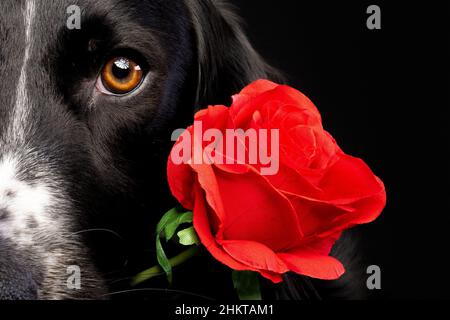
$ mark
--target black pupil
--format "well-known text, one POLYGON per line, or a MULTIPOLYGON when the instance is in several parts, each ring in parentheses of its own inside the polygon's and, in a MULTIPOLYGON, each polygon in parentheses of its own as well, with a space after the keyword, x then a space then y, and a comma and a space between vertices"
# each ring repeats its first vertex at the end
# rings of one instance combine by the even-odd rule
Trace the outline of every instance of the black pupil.
POLYGON ((129 76, 131 71, 130 67, 130 63, 129 60, 124 58, 120 58, 115 61, 112 67, 112 72, 115 78, 120 79, 125 79, 129 76))

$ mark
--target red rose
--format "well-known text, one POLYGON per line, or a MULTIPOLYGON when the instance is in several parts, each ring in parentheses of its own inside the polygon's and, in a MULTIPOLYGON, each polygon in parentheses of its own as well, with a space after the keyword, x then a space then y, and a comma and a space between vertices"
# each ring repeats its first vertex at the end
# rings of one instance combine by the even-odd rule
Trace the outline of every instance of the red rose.
MULTIPOLYGON (((215 258, 233 269, 255 271, 274 282, 280 282, 284 273, 291 271, 310 277, 322 279, 338 279, 345 271, 341 263, 329 255, 331 248, 344 230, 356 225, 371 222, 379 216, 385 205, 386 197, 384 186, 363 161, 345 154, 336 143, 332 136, 323 129, 320 114, 312 102, 299 91, 264 80, 260 80, 248 86, 239 94, 233 97, 232 107, 214 106, 196 113, 195 120, 202 125, 201 132, 191 126, 179 139, 172 152, 168 165, 168 178, 172 193, 183 206, 194 212, 194 226, 202 243, 215 258), (200 135, 213 128, 224 134, 231 129, 278 130, 279 134, 279 149, 275 150, 269 142, 266 152, 279 155, 277 173, 273 175, 264 175, 260 172, 266 167, 261 161, 250 163, 233 163, 227 154, 220 154, 222 148, 210 153, 211 158, 225 160, 212 163, 197 163, 194 158, 206 150, 213 140, 204 142, 200 135), (195 141, 189 153, 180 154, 180 145, 188 140, 188 134, 195 141), (174 163, 176 156, 185 158, 183 164, 174 163)), ((249 140, 240 139, 246 147, 246 161, 250 158, 249 140)), ((226 144, 224 139, 216 138, 215 145, 226 144)), ((258 134, 257 139, 266 138, 258 134)))

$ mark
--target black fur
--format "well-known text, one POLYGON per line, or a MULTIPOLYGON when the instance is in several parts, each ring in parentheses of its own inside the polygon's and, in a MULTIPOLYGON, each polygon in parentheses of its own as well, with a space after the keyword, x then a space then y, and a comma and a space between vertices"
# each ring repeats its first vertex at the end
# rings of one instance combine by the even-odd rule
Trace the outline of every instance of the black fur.
MULTIPOLYGON (((129 284, 132 276, 155 264, 154 239, 155 225, 163 213, 176 204, 168 189, 165 167, 171 144, 172 130, 188 126, 196 109, 211 104, 229 104, 231 95, 253 80, 263 77, 282 82, 276 71, 269 67, 250 45, 240 27, 237 17, 225 2, 216 0, 35 0, 37 5, 33 38, 39 45, 33 47, 28 71, 31 76, 27 86, 32 98, 32 121, 26 124, 26 140, 36 154, 23 153, 21 179, 30 184, 43 178, 34 171, 45 163, 61 181, 55 189, 61 188, 67 205, 54 211, 61 215, 71 216, 61 241, 55 244, 51 235, 44 236, 34 221, 30 220, 28 226, 40 249, 33 247, 24 252, 13 243, 0 240, 0 298, 18 299, 43 298, 157 298, 161 299, 194 298, 230 299, 236 297, 230 281, 230 271, 204 253, 175 272, 175 287, 162 293, 159 289, 166 286, 164 278, 141 286, 139 291, 131 291, 129 284), (102 66, 108 58, 120 54, 131 55, 142 62, 150 74, 140 91, 128 97, 93 96, 94 84, 102 66), (53 278, 46 279, 49 270, 73 264, 80 265, 83 272, 83 289, 79 292, 50 288, 62 285, 63 274, 52 272, 53 278), (66 7, 76 3, 83 11, 81 30, 67 30, 66 25, 66 7), (41 259, 44 254, 52 255, 55 251, 62 252, 66 261, 58 266, 46 265, 41 259)), ((0 156, 21 147, 10 143, 3 135, 11 116, 24 48, 22 15, 24 0, 1 0, 0 7, 0 75, 4 81, 0 81, 0 156)), ((289 275, 285 284, 272 288, 266 284, 264 290, 266 298, 289 299, 320 299, 330 296, 330 285, 295 276, 289 275)), ((345 297, 358 297, 352 288, 345 297)))

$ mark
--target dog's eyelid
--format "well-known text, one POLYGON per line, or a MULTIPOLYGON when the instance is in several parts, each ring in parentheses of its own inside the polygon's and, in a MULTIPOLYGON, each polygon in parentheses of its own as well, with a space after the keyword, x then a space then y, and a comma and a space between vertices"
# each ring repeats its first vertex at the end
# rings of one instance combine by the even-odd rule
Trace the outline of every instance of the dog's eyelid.
POLYGON ((129 59, 134 61, 137 64, 145 71, 150 68, 151 61, 146 57, 138 50, 134 48, 126 47, 115 47, 117 48, 110 49, 108 54, 105 56, 104 63, 106 64, 107 62, 115 57, 125 57, 129 59))

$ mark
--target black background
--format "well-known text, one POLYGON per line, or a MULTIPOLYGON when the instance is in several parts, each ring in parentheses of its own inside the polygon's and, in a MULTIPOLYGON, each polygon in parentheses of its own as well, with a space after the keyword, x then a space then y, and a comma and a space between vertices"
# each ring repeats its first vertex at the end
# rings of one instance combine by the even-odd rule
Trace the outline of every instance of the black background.
POLYGON ((373 294, 374 298, 450 298, 450 190, 448 186, 450 174, 449 99, 449 5, 444 2, 424 2, 390 1, 395 3, 355 1, 275 1, 233 0, 244 21, 246 30, 255 47, 271 64, 279 68, 290 79, 289 83, 311 98, 322 113, 325 128, 332 133, 345 152, 364 159, 386 185, 388 196, 387 208, 376 223, 359 228, 370 264, 380 265, 382 272, 382 290, 373 294), (372 4, 380 5, 382 13, 382 30, 370 30, 366 27, 367 7, 372 4))

